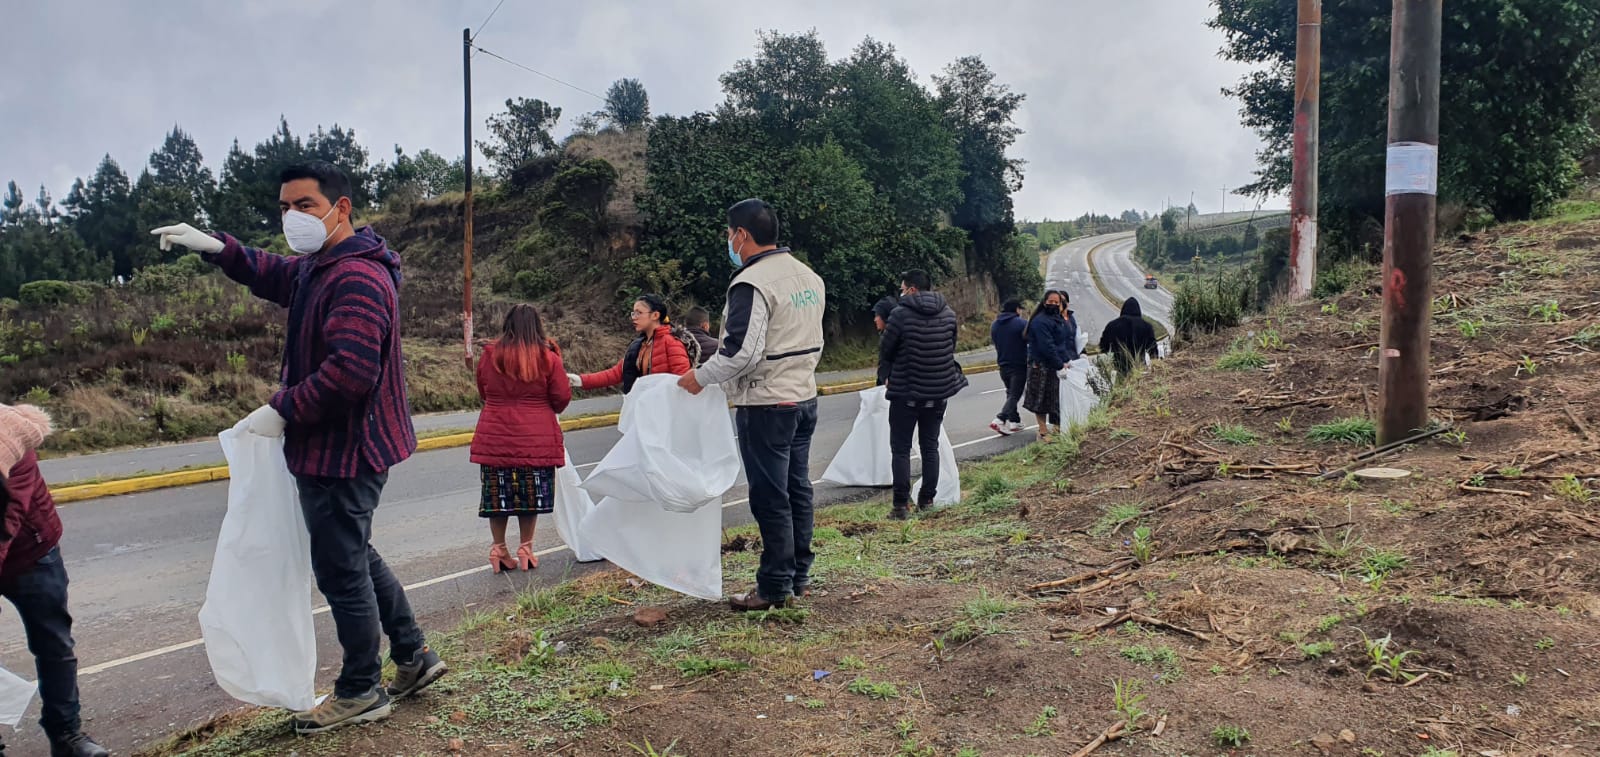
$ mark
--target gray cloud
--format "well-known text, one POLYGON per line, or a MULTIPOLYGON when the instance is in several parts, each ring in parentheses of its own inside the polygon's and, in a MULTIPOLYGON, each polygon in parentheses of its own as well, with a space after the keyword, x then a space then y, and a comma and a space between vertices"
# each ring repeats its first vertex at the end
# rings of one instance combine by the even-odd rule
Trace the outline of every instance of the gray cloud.
MULTIPOLYGON (((717 76, 753 52, 756 29, 819 30, 834 57, 843 57, 865 35, 893 43, 924 81, 960 55, 979 54, 1026 100, 1018 120, 1026 132, 1013 152, 1029 162, 1017 209, 1022 217, 1071 217, 1087 210, 1155 209, 1168 198, 1215 210, 1223 188, 1249 181, 1259 140, 1238 124, 1236 103, 1218 93, 1244 70, 1216 57, 1221 37, 1204 26, 1208 4, 1165 0, 827 1, 756 6, 708 1, 548 3, 508 0, 478 40, 483 47, 596 93, 621 76, 642 79, 658 114, 710 109, 722 99, 717 76)), ((479 24, 498 1, 428 2, 197 2, 130 3, 58 0, 10 5, 0 36, 0 134, 0 181, 16 179, 30 197, 41 182, 59 199, 76 176, 88 176, 106 151, 134 175, 175 122, 193 134, 215 170, 235 137, 247 148, 269 135, 281 113, 298 134, 335 122, 354 129, 376 159, 387 159, 394 144, 457 155, 461 150, 460 29, 479 24)), ((568 119, 599 106, 594 98, 479 54, 474 61, 474 114, 479 125, 510 96, 540 97, 564 108, 568 119)))

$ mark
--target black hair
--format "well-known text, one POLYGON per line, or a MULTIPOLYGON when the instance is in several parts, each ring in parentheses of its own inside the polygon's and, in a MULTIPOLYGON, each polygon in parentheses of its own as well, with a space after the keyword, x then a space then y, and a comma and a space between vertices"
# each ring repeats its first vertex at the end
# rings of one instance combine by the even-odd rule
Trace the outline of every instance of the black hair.
POLYGON ((730 229, 745 229, 757 245, 763 246, 776 245, 779 233, 779 222, 775 212, 765 201, 755 198, 751 198, 739 202, 730 207, 727 212, 728 225, 730 229))
POLYGON ((898 304, 898 300, 894 297, 890 296, 885 296, 875 303, 872 309, 873 314, 886 322, 895 308, 898 304))
POLYGON ((697 306, 688 310, 685 317, 687 326, 691 327, 702 326, 709 326, 710 320, 709 312, 702 308, 697 306))
POLYGON ((1030 318, 1039 316, 1045 312, 1044 309, 1047 301, 1051 295, 1058 295, 1062 298, 1063 306, 1063 311, 1060 315, 1065 316, 1065 304, 1068 300, 1065 290, 1046 290, 1036 306, 1030 318))
POLYGON ((1016 298, 1010 298, 1003 302, 1000 309, 1001 314, 1008 312, 1013 313, 1023 308, 1022 302, 1016 298))
POLYGON ((660 314, 662 323, 665 324, 669 323, 670 317, 669 309, 667 303, 664 298, 658 294, 640 294, 635 300, 639 302, 644 302, 651 311, 660 314))
POLYGON ((353 204, 354 199, 351 181, 343 171, 331 163, 319 160, 291 165, 280 172, 279 177, 280 184, 286 184, 292 181, 304 179, 314 179, 317 183, 320 191, 330 204, 336 204, 341 197, 350 198, 353 204))
POLYGON ((900 278, 902 283, 919 291, 930 291, 932 287, 931 278, 927 272, 920 269, 911 269, 902 274, 900 278))

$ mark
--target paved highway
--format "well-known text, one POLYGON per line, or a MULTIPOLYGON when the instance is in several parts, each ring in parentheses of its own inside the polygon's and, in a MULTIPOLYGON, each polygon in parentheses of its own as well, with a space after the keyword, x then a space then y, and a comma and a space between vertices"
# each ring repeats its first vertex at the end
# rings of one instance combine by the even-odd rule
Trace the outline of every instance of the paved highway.
POLYGON ((1170 331, 1172 327, 1170 311, 1173 303, 1172 294, 1167 287, 1170 281, 1161 281, 1159 288, 1153 290, 1143 289, 1145 272, 1133 258, 1135 240, 1131 235, 1111 241, 1094 253, 1095 265, 1103 282, 1113 295, 1121 299, 1136 297, 1140 303, 1144 314, 1161 323, 1170 331))
POLYGON ((1120 304, 1114 308, 1099 292, 1095 286, 1088 266, 1087 253, 1095 247, 1122 235, 1104 235, 1075 240, 1064 245, 1052 253, 1048 262, 1045 279, 1047 289, 1065 290, 1069 296, 1071 310, 1075 313, 1079 327, 1088 335, 1088 344, 1097 344, 1105 325, 1119 316, 1120 304))
MULTIPOLYGON (((216 687, 200 644, 196 616, 202 602, 226 498, 226 483, 216 483, 71 504, 60 509, 67 530, 61 546, 72 579, 71 608, 74 616, 87 730, 119 753, 126 753, 211 716, 241 706, 216 687)), ((404 583, 425 629, 450 629, 463 612, 504 603, 529 584, 547 584, 593 567, 574 565, 560 544, 552 523, 542 518, 535 547, 554 550, 534 573, 494 576, 486 570, 487 528, 476 515, 478 475, 464 448, 422 453, 395 469, 375 521, 373 541, 404 583)), ((985 427, 1002 402, 999 378, 994 373, 971 376, 971 386, 952 401, 946 427, 962 459, 996 454, 1033 440, 1032 432, 1000 439, 985 427)), ((860 401, 854 393, 821 398, 819 426, 812 453, 812 476, 819 477, 849 430, 860 401)), ((32 666, 15 613, 0 613, 0 665, 31 678, 32 666)), ((614 428, 578 431, 567 435, 570 456, 585 474, 618 439, 614 428)), ((320 683, 330 685, 338 655, 328 615, 318 614, 320 683)), ((5 736, 18 754, 44 753, 35 701, 19 734, 5 736)), ((750 522, 742 480, 727 496, 725 525, 750 522)), ((835 502, 869 495, 871 490, 818 486, 818 502, 835 502)), ((1075 290, 1073 299, 1104 304, 1091 288, 1075 290)), ((739 591, 748 577, 728 576, 730 590, 739 591)))

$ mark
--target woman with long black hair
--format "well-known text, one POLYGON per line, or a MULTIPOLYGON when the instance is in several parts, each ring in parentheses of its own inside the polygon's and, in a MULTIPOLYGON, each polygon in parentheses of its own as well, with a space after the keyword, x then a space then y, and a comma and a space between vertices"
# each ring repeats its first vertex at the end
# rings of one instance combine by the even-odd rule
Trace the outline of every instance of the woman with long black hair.
POLYGON ((1048 442, 1060 429, 1061 418, 1059 373, 1066 364, 1077 358, 1075 326, 1068 316, 1066 292, 1049 289, 1036 307, 1025 330, 1027 344, 1028 374, 1022 407, 1035 414, 1038 425, 1038 437, 1041 442, 1048 442))
POLYGON ((591 390, 620 386, 624 393, 631 391, 634 381, 643 376, 664 373, 682 376, 694 367, 685 340, 674 333, 666 301, 657 295, 647 294, 638 297, 633 304, 630 314, 630 320, 637 334, 618 363, 607 370, 582 375, 567 374, 571 387, 591 390))

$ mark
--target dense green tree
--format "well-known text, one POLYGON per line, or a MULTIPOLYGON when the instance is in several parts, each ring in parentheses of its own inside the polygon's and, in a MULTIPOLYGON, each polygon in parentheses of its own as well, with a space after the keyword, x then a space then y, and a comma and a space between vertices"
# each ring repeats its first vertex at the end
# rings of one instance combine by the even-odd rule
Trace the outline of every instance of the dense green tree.
POLYGON ((756 57, 737 61, 732 70, 719 77, 727 98, 722 112, 755 117, 761 129, 780 144, 791 144, 816 126, 826 112, 828 98, 836 86, 834 67, 828 59, 825 47, 815 29, 803 34, 786 36, 775 31, 759 33, 756 57))
MULTIPOLYGON (((1595 108, 1596 77, 1600 74, 1600 6, 1591 0, 1455 0, 1445 4, 1441 67, 1440 198, 1485 207, 1500 218, 1522 218, 1538 212, 1570 190, 1578 159, 1594 137, 1588 121, 1595 108)), ((1329 241, 1350 240, 1358 225, 1383 216, 1391 5, 1388 0, 1323 0, 1319 213, 1329 241)), ((1256 67, 1228 92, 1240 100, 1243 121, 1264 139, 1257 182, 1243 191, 1261 195, 1281 191, 1290 184, 1295 10, 1292 0, 1214 0, 1217 13, 1209 24, 1225 33, 1224 57, 1256 67)))
POLYGON ((600 115, 612 124, 623 129, 633 129, 646 125, 650 116, 650 111, 648 95, 642 83, 636 79, 627 78, 614 82, 607 91, 600 115))
POLYGON ((189 198, 190 217, 196 217, 209 202, 216 189, 216 183, 210 170, 204 166, 202 154, 192 137, 176 126, 167 135, 162 146, 150 155, 149 168, 156 183, 162 186, 181 189, 189 198))
MULTIPOLYGON (((947 128, 955 135, 963 177, 960 182, 961 197, 952 214, 952 223, 970 235, 972 258, 977 268, 990 273, 1002 295, 1031 295, 1043 288, 1034 252, 1023 254, 1015 236, 1014 210, 1011 195, 1022 187, 1021 161, 1008 157, 1008 151, 1022 131, 1014 123, 1014 115, 1026 97, 996 80, 996 76, 980 58, 971 55, 948 65, 941 76, 935 77, 939 105, 947 128)), ((1062 238, 1053 226, 1050 233, 1039 233, 1035 246, 1055 246, 1062 238)))
POLYGON ((478 142, 479 148, 491 162, 502 177, 507 177, 518 168, 535 158, 556 150, 557 144, 551 133, 561 117, 561 109, 537 99, 516 98, 506 100, 506 112, 493 115, 488 119, 488 128, 492 139, 478 142))

